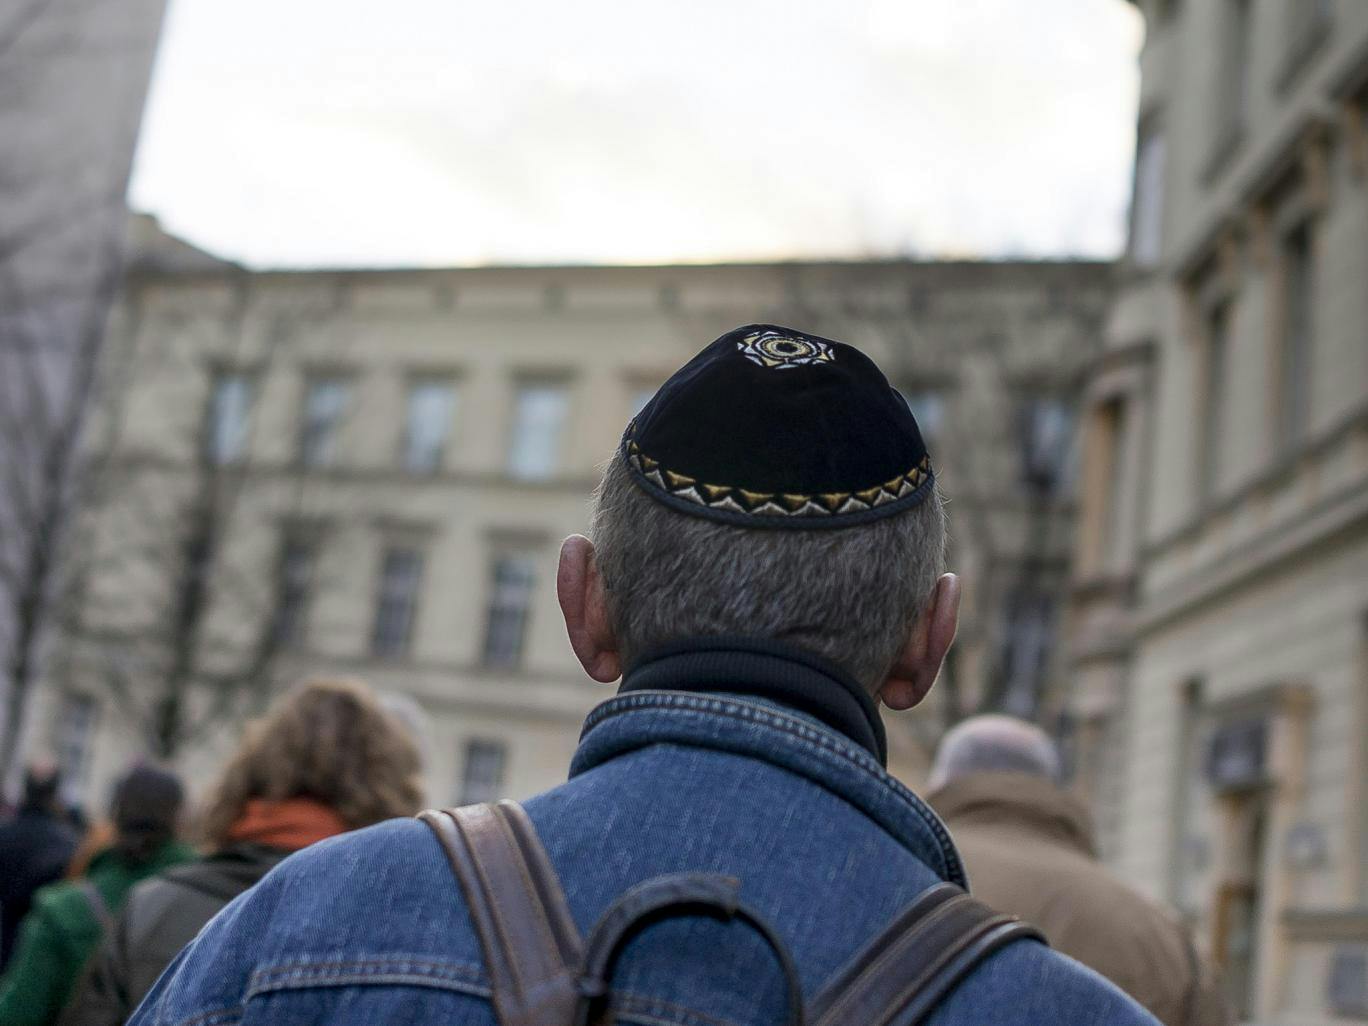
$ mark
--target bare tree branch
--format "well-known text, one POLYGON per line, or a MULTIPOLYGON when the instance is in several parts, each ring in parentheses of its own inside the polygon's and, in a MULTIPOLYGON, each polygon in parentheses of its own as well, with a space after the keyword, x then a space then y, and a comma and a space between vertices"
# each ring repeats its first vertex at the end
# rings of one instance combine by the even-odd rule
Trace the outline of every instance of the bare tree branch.
POLYGON ((18 39, 35 23, 48 5, 49 0, 29 0, 31 1, 18 11, 0 30, 0 57, 10 50, 18 39))

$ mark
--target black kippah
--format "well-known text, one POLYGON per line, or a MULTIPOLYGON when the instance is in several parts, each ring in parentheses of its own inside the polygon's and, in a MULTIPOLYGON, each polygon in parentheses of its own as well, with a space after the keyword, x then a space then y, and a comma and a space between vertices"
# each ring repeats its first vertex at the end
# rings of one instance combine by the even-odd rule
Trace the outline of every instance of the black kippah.
POLYGON ((674 374, 627 427, 620 450, 636 481, 651 497, 684 513, 748 527, 827 528, 850 526, 899 513, 920 503, 933 492, 931 464, 916 419, 873 361, 852 346, 774 325, 759 324, 740 327, 720 337, 674 374))

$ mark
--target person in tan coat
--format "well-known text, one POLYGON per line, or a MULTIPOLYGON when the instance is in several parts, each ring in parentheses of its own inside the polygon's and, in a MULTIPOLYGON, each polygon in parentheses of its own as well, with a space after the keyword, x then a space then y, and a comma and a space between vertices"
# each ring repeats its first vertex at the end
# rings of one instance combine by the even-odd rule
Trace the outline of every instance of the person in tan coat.
POLYGON ((967 720, 948 732, 938 749, 926 799, 944 820, 965 863, 972 893, 981 900, 1039 926, 1053 947, 1093 969, 1131 995, 1167 1026, 1224 1026, 1232 1022, 1215 970, 1198 955, 1189 932, 1169 911, 1147 900, 1105 869, 1098 857, 1091 821, 1082 802, 1059 786, 1060 760, 1052 740, 1036 726, 1004 716, 982 716, 967 720))

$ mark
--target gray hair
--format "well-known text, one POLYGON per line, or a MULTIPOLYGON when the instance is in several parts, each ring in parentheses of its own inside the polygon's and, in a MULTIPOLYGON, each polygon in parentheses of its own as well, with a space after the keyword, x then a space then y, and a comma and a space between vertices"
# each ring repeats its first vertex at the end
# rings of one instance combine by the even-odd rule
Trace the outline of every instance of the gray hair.
POLYGON ((933 791, 955 779, 972 774, 994 772, 1023 773, 1059 782, 1061 775, 1061 762, 1057 747, 1048 735, 1036 725, 1004 715, 984 715, 966 719, 948 732, 939 745, 928 785, 933 791))
POLYGON ((938 490, 911 510, 863 525, 838 529, 781 530, 738 527, 676 512, 645 494, 617 455, 608 463, 594 498, 591 535, 624 665, 667 642, 692 637, 741 636, 788 643, 831 661, 872 691, 888 674, 931 593, 944 563, 945 516, 938 490))

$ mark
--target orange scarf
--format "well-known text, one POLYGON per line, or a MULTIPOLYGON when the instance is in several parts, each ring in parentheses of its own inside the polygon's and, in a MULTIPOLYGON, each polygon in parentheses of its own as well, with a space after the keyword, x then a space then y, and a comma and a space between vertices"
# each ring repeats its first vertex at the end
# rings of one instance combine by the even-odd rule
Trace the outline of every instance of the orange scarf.
POLYGON ((298 850, 325 838, 348 831, 349 827, 330 807, 308 798, 292 798, 283 800, 251 799, 247 801, 240 815, 229 829, 226 840, 231 843, 254 843, 285 850, 298 850))

